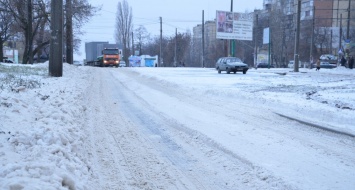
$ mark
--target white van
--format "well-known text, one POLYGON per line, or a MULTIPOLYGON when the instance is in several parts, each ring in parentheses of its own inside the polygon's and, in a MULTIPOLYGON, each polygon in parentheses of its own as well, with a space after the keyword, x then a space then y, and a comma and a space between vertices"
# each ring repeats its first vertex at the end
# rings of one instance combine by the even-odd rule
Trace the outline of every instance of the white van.
MULTIPOLYGON (((288 66, 288 68, 294 68, 294 60, 290 60, 292 61, 289 61, 288 66)), ((302 63, 303 62, 299 61, 299 68, 301 68, 302 63)))
POLYGON ((119 62, 119 67, 126 67, 126 62, 122 60, 119 62))

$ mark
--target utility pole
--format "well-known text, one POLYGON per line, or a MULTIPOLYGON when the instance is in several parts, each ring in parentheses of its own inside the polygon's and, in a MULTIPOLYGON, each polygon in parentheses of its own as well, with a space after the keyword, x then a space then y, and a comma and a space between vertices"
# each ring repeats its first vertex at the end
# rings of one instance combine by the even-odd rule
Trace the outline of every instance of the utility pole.
POLYGON ((204 26, 205 28, 204 17, 204 9, 202 12, 202 57, 201 55, 202 68, 206 67, 205 66, 204 60, 205 56, 205 50, 204 52, 205 48, 205 31, 203 30, 205 30, 204 26))
POLYGON ((73 30, 72 13, 72 0, 66 0, 66 62, 70 64, 73 64, 73 30))
MULTIPOLYGON (((344 53, 346 53, 342 51, 342 31, 343 33, 342 28, 342 14, 340 14, 340 23, 339 27, 340 25, 339 30, 339 55, 341 50, 343 54, 344 53)), ((340 54, 339 57, 340 59, 340 54)))
POLYGON ((177 29, 176 27, 175 38, 175 51, 174 62, 174 66, 177 67, 177 29))
POLYGON ((347 37, 346 35, 347 39, 348 40, 349 40, 349 36, 350 22, 350 12, 351 4, 351 0, 349 0, 348 5, 348 12, 347 27, 347 37))
POLYGON ((315 18, 315 6, 313 6, 313 12, 312 25, 311 34, 311 38, 310 53, 310 60, 309 64, 310 63, 309 67, 311 68, 313 61, 313 50, 314 38, 315 18))
POLYGON ((133 32, 131 32, 132 38, 132 55, 134 56, 135 55, 134 48, 134 36, 133 32))
POLYGON ((331 32, 330 37, 330 49, 329 54, 333 54, 333 50, 332 45, 333 41, 332 43, 333 39, 333 30, 329 31, 331 32))
POLYGON ((15 35, 13 35, 12 38, 13 42, 12 40, 12 53, 13 61, 12 59, 13 63, 16 63, 15 58, 15 47, 16 49, 15 44, 15 35))
POLYGON ((32 12, 32 0, 27 0, 27 19, 28 17, 27 24, 28 31, 27 34, 27 39, 28 58, 28 62, 29 64, 33 64, 33 32, 32 23, 33 19, 32 12))
POLYGON ((256 16, 256 23, 254 28, 256 28, 254 34, 254 40, 255 44, 253 45, 255 45, 254 52, 254 65, 256 69, 257 67, 257 53, 258 49, 257 44, 257 39, 258 35, 257 37, 258 32, 257 27, 258 29, 258 14, 254 15, 256 16))
POLYGON ((161 67, 162 63, 162 17, 160 17, 160 52, 159 63, 159 67, 161 67))
POLYGON ((271 35, 271 26, 270 17, 269 20, 269 36, 268 51, 268 68, 269 70, 272 63, 272 52, 271 54, 272 49, 272 45, 271 42, 272 44, 271 35))
POLYGON ((49 75, 51 76, 58 77, 62 77, 63 71, 63 1, 61 0, 51 0, 51 23, 50 27, 51 31, 50 48, 49 70, 49 75))
POLYGON ((295 42, 294 59, 294 72, 299 72, 299 48, 300 32, 300 23, 301 7, 301 0, 298 0, 297 9, 296 27, 295 42))

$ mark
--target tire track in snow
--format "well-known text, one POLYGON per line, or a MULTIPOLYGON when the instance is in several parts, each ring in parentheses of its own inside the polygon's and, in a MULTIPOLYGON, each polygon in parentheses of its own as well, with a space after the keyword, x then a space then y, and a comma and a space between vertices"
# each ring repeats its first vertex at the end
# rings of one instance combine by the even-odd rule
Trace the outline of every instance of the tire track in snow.
MULTIPOLYGON (((125 106, 126 112, 135 114, 128 114, 130 118, 137 121, 138 125, 141 125, 144 133, 151 137, 151 141, 155 142, 157 148, 175 165, 188 177, 195 181, 199 181, 201 187, 197 189, 233 189, 238 188, 243 189, 253 187, 252 189, 269 187, 271 189, 294 189, 274 177, 268 172, 258 167, 255 167, 248 161, 226 149, 206 136, 196 131, 190 129, 169 116, 156 110, 148 103, 134 90, 137 86, 131 86, 132 83, 124 84, 135 79, 131 78, 125 78, 121 72, 120 77, 116 77, 124 89, 120 88, 121 90, 129 93, 130 100, 124 101, 128 104, 125 106), (232 178, 229 176, 237 176, 232 178), (279 186, 275 188, 273 186, 279 186)), ((161 101, 169 102, 166 99, 161 101)))
MULTIPOLYGON (((234 126, 238 128, 236 135, 237 138, 232 140, 243 144, 237 148, 247 148, 247 152, 238 150, 234 147, 229 146, 227 150, 232 148, 233 152, 238 152, 239 157, 260 166, 268 168, 273 171, 277 171, 276 175, 288 181, 290 180, 294 185, 302 187, 309 186, 318 187, 345 187, 353 184, 349 179, 349 174, 354 166, 354 155, 352 154, 354 146, 354 140, 348 139, 342 139, 336 136, 323 133, 319 133, 319 131, 280 117, 272 112, 273 109, 261 106, 257 110, 251 105, 242 105, 234 108, 232 104, 225 104, 221 105, 217 100, 207 98, 200 94, 195 94, 191 93, 190 89, 178 86, 175 84, 149 77, 141 76, 140 73, 128 69, 123 72, 119 71, 119 76, 115 77, 120 80, 125 80, 127 88, 131 90, 144 103, 154 111, 156 115, 160 115, 164 118, 175 118, 174 114, 176 110, 171 112, 169 117, 168 115, 170 111, 164 112, 160 104, 149 97, 157 95, 167 96, 167 99, 162 98, 162 102, 169 102, 171 109, 177 109, 183 105, 190 111, 192 107, 207 110, 211 116, 218 115, 223 112, 225 120, 220 120, 221 125, 228 125, 227 121, 234 122, 234 126), (327 178, 334 172, 324 171, 331 163, 340 163, 337 167, 330 170, 339 174, 331 178, 324 184, 320 184, 318 178, 327 178), (307 175, 315 180, 307 183, 300 183, 307 175), (257 153, 256 155, 243 155, 248 152, 257 153), (233 113, 240 115, 237 119, 233 113), (293 159, 298 156, 301 159, 293 159), (148 91, 148 94, 141 94, 148 91), (239 139, 244 139, 242 143, 239 139), (255 152, 260 149, 260 153, 255 152), (319 173, 318 169, 323 171, 319 173), (180 106, 175 107, 178 103, 180 106), (297 178, 296 182, 293 177, 297 178), (209 105, 205 105, 207 101, 209 105), (262 159, 258 159, 259 155, 262 159)), ((175 126, 185 126, 180 122, 185 119, 181 116, 180 119, 173 119, 179 124, 175 126)), ((269 172, 263 172, 268 174, 268 176, 274 176, 269 172)), ((186 118, 191 120, 192 118, 185 114, 186 118)), ((195 108, 194 116, 199 110, 195 108)), ((199 125, 203 125, 204 121, 200 121, 199 125)), ((217 124, 210 123, 211 127, 217 124)), ((194 128, 192 125, 187 128, 194 128)))
POLYGON ((90 98, 88 102, 91 108, 89 118, 89 124, 92 130, 92 137, 93 145, 96 149, 95 160, 100 167, 96 169, 97 173, 102 189, 195 189, 193 185, 182 175, 171 166, 169 162, 157 156, 158 154, 145 138, 145 137, 138 133, 134 122, 124 117, 121 112, 122 102, 117 100, 121 96, 115 96, 117 91, 114 85, 104 69, 95 72, 93 78, 96 78, 91 87, 91 91, 88 95, 90 98))

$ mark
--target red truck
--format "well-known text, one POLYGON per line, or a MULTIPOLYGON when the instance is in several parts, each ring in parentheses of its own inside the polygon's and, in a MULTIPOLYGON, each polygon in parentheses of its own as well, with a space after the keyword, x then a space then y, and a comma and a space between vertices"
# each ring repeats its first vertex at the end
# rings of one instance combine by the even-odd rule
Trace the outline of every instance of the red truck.
POLYGON ((97 65, 98 65, 102 67, 113 66, 118 67, 119 65, 120 57, 119 53, 119 49, 117 48, 106 48, 102 50, 102 55, 97 58, 97 65))

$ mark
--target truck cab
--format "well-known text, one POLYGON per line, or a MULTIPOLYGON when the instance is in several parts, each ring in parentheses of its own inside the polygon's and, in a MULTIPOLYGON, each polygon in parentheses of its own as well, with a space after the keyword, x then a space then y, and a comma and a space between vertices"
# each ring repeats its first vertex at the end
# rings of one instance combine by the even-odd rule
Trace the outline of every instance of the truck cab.
POLYGON ((119 58, 119 52, 118 48, 106 48, 102 50, 102 55, 98 57, 97 56, 97 61, 101 67, 105 67, 112 66, 118 67, 119 65, 120 56, 119 58))

